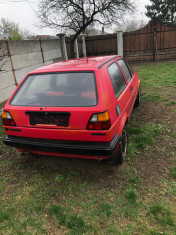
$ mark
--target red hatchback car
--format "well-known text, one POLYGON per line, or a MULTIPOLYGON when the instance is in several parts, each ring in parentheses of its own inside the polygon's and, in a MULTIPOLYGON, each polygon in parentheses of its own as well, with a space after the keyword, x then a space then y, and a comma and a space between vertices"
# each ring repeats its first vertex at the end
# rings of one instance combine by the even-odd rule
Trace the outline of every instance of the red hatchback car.
POLYGON ((136 72, 133 72, 124 59, 118 56, 104 56, 100 57, 94 57, 77 59, 59 62, 36 69, 28 74, 19 85, 6 104, 2 115, 3 127, 7 135, 4 137, 4 144, 15 147, 21 152, 25 151, 40 154, 58 156, 86 158, 95 159, 99 160, 106 159, 113 163, 122 163, 126 155, 127 149, 127 132, 126 127, 134 105, 138 106, 140 102, 140 81, 136 72))

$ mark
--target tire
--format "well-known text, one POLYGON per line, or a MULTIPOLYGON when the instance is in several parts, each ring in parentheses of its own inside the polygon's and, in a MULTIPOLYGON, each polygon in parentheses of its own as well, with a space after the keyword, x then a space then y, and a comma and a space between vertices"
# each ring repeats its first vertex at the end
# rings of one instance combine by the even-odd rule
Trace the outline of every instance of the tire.
POLYGON ((116 164, 123 164, 124 160, 126 159, 127 151, 128 139, 126 127, 124 127, 122 131, 122 134, 120 144, 118 149, 116 153, 115 153, 111 156, 110 156, 108 160, 109 160, 109 163, 116 164))
POLYGON ((141 95, 141 90, 139 86, 139 89, 138 93, 134 106, 137 107, 140 105, 141 95))

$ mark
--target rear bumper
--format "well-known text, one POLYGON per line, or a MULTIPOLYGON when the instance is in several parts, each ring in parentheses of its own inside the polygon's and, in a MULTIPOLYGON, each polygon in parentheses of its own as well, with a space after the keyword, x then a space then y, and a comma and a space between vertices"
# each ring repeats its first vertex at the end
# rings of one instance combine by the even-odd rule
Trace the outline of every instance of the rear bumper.
POLYGON ((4 144, 9 146, 18 148, 26 150, 36 150, 49 152, 60 153, 72 154, 83 155, 94 155, 108 156, 112 154, 116 149, 120 141, 120 136, 121 135, 117 134, 116 135, 110 142, 96 142, 74 141, 62 141, 56 140, 38 139, 22 137, 12 136, 9 135, 5 136, 4 141, 3 139, 4 144))

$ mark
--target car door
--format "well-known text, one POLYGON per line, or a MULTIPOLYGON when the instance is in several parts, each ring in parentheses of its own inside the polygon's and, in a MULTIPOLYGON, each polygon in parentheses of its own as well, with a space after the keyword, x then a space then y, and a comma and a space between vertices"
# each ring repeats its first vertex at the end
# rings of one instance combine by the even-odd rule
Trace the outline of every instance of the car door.
POLYGON ((117 114, 119 117, 120 118, 122 117, 124 112, 129 112, 129 110, 127 110, 127 106, 129 98, 127 93, 126 91, 127 83, 123 76, 121 71, 116 62, 115 61, 109 65, 107 69, 110 77, 114 92, 116 99, 116 108, 117 114))
POLYGON ((135 101, 137 93, 137 80, 134 73, 132 71, 124 59, 122 59, 122 58, 118 60, 117 63, 119 65, 124 77, 126 78, 127 83, 127 87, 126 92, 128 96, 128 105, 127 109, 129 113, 127 114, 130 114, 133 108, 135 101))

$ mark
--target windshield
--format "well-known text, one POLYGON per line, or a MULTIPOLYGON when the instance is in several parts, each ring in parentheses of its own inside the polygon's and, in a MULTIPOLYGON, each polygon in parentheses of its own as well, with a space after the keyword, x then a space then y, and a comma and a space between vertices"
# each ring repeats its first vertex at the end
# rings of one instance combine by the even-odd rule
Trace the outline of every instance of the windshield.
POLYGON ((97 104, 97 100, 95 80, 95 76, 93 72, 64 72, 62 73, 55 73, 41 74, 29 75, 25 80, 21 87, 18 90, 12 99, 10 104, 17 106, 30 106, 35 107, 39 106, 50 107, 65 107, 63 106, 69 107, 94 106, 97 104))

